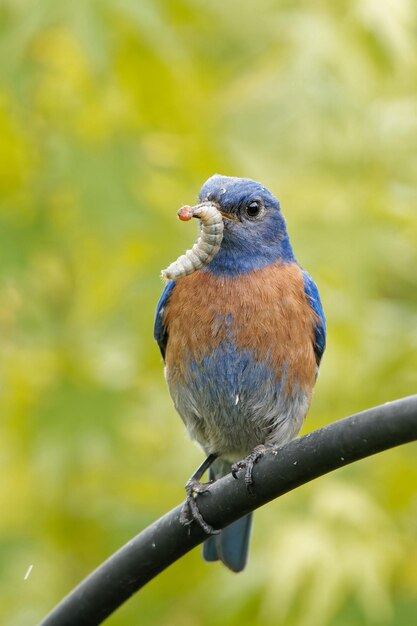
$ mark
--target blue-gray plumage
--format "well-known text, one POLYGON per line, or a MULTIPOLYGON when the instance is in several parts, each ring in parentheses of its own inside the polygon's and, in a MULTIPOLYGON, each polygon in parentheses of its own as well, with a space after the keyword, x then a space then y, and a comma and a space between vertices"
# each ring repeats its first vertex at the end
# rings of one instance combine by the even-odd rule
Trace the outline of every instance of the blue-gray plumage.
MULTIPOLYGON (((321 358, 325 349, 326 327, 318 290, 313 280, 298 264, 294 256, 279 203, 265 187, 252 180, 214 175, 203 186, 198 200, 216 204, 224 216, 224 235, 220 250, 208 265, 186 277, 168 282, 158 304, 155 322, 155 336, 166 365, 165 373, 171 395, 191 437, 198 442, 206 453, 217 457, 210 470, 210 477, 216 479, 230 471, 233 463, 247 456, 258 446, 281 446, 298 434, 308 409, 321 358)), ((205 560, 222 560, 232 571, 241 571, 246 562, 251 523, 251 514, 207 540, 204 547, 205 560)))

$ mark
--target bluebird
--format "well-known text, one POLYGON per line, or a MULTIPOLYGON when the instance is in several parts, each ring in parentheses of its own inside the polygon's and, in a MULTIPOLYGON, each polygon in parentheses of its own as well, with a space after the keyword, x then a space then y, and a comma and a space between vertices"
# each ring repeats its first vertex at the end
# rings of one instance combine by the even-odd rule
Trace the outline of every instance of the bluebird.
POLYGON ((224 230, 220 248, 212 260, 192 274, 167 282, 157 307, 154 334, 165 363, 165 374, 170 394, 191 438, 201 446, 207 458, 187 484, 187 502, 192 515, 210 535, 203 545, 203 556, 208 561, 221 560, 231 571, 240 572, 246 565, 252 520, 252 512, 216 534, 201 517, 193 496, 206 490, 200 480, 208 467, 210 481, 245 467, 247 483, 250 487, 253 463, 266 451, 286 444, 299 433, 309 407, 326 341, 325 317, 316 284, 295 258, 279 202, 270 191, 258 182, 249 179, 214 175, 205 182, 199 194, 199 204, 214 204, 223 216, 224 230))

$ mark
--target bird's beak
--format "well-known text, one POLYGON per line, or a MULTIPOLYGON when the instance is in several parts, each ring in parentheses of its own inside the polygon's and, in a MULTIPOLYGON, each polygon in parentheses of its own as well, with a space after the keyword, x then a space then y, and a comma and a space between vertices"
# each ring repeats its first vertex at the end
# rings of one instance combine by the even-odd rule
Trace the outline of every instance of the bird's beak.
MULTIPOLYGON (((205 201, 195 206, 212 205, 214 205, 218 209, 222 216, 224 220, 226 220, 234 222, 239 222, 240 220, 235 216, 229 213, 227 213, 221 210, 220 207, 217 202, 207 201, 205 201)), ((192 210, 197 207, 190 207, 190 211, 193 211, 192 210)), ((193 215, 192 217, 197 217, 195 218, 200 219, 197 215, 193 215)))
POLYGON ((235 222, 238 222, 239 220, 236 216, 220 211, 221 215, 222 215, 223 219, 235 222))

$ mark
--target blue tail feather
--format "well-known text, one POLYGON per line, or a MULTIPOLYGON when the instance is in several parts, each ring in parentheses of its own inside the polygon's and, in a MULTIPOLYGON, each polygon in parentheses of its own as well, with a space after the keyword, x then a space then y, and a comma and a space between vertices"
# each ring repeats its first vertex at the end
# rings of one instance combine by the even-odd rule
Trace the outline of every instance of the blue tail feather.
POLYGON ((247 562, 249 543, 253 514, 250 513, 227 527, 218 535, 214 535, 205 541, 203 548, 203 556, 206 561, 213 561, 220 560, 231 570, 235 572, 239 572, 243 570, 247 562))

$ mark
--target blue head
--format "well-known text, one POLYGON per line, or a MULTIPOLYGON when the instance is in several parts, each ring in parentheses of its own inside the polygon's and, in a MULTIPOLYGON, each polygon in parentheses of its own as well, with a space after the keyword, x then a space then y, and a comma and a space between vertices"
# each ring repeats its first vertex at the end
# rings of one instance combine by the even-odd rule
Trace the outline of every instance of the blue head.
POLYGON ((248 179, 222 176, 216 174, 205 182, 199 194, 200 202, 209 201, 217 205, 224 215, 231 218, 224 220, 224 236, 220 250, 206 269, 215 273, 231 276, 262 268, 277 261, 288 263, 295 261, 288 235, 285 220, 281 212, 278 200, 264 187, 258 182, 248 179))

